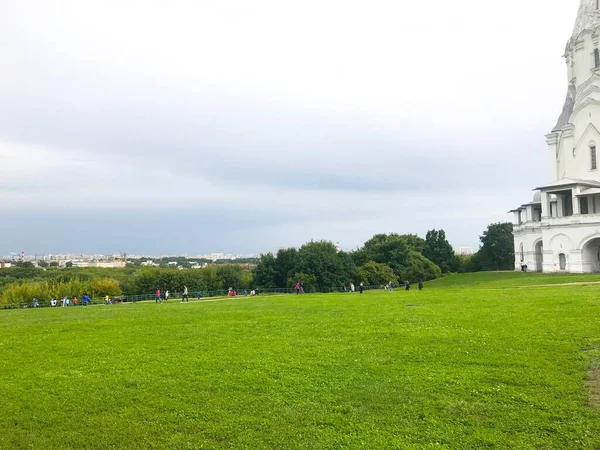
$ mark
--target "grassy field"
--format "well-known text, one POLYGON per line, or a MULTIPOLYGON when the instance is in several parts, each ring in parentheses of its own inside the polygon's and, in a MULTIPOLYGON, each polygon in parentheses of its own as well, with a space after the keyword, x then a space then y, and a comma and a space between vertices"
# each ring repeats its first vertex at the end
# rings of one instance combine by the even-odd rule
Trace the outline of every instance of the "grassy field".
POLYGON ((143 448, 196 449, 566 449, 600 449, 600 410, 590 400, 590 389, 598 395, 598 383, 589 379, 590 370, 600 364, 600 285, 539 287, 600 278, 522 274, 482 274, 452 277, 429 284, 423 292, 379 292, 238 299, 231 301, 195 303, 135 304, 0 312, 0 448, 68 449, 143 448))

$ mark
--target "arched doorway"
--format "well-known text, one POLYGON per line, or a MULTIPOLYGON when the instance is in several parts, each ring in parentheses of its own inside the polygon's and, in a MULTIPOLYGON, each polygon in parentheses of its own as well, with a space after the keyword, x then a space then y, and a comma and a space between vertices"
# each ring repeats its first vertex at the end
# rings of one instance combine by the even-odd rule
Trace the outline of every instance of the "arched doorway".
POLYGON ((524 246, 523 243, 521 243, 519 249, 519 254, 521 265, 523 265, 525 260, 524 250, 524 246))
POLYGON ((582 250, 582 256, 583 268, 584 272, 600 272, 600 238, 595 238, 586 243, 582 250))
POLYGON ((559 265, 560 271, 566 271, 566 266, 567 264, 566 259, 566 255, 561 253, 559 256, 559 265))
POLYGON ((535 266, 536 264, 535 270, 538 272, 543 272, 543 241, 539 241, 535 246, 535 266))

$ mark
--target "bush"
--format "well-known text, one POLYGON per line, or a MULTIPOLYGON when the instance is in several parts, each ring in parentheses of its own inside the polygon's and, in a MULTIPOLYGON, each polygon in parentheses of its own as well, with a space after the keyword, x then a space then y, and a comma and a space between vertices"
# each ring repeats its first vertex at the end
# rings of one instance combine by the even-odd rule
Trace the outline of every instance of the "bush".
POLYGON ((442 272, 440 268, 421 254, 412 250, 407 257, 407 266, 401 271, 400 275, 403 281, 407 281, 414 283, 420 280, 425 281, 433 280, 442 276, 442 272))
POLYGON ((82 295, 87 294, 93 297, 116 296, 122 293, 118 281, 110 278, 98 278, 91 280, 83 280, 75 278, 69 281, 27 281, 20 283, 14 283, 6 287, 0 298, 0 304, 10 304, 31 303, 35 297, 41 302, 49 302, 52 298, 61 299, 65 297, 71 298, 76 295, 80 299, 82 295))
POLYGON ((391 281, 397 285, 398 279, 393 270, 387 265, 370 261, 357 269, 357 278, 358 282, 362 282, 369 286, 386 285, 391 281))

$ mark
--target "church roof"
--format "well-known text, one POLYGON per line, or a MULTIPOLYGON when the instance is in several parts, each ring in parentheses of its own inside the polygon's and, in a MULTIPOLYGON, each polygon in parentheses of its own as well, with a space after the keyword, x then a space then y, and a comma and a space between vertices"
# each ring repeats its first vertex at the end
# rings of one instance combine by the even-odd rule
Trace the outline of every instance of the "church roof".
POLYGON ((588 180, 567 178, 562 179, 554 182, 540 187, 535 188, 534 190, 545 190, 547 191, 553 189, 562 190, 559 188, 566 188, 571 186, 580 185, 589 187, 593 187, 600 188, 600 182, 592 180, 588 180))
POLYGON ((552 130, 552 132, 560 131, 565 126, 568 124, 570 119, 573 112, 576 96, 577 90, 575 85, 571 84, 569 86, 565 102, 563 108, 562 112, 556 124, 552 130))
POLYGON ((582 32, 588 30, 592 30, 600 26, 600 11, 596 7, 596 0, 581 0, 572 36, 573 39, 577 39, 582 32))
POLYGON ((591 189, 587 189, 576 195, 577 196, 583 196, 596 195, 600 194, 600 188, 589 188, 591 189))

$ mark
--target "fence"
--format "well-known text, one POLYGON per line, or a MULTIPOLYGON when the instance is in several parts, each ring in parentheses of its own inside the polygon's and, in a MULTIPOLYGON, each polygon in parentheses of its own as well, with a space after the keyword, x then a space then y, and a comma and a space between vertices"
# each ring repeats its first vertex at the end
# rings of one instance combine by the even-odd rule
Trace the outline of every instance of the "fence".
MULTIPOLYGON (((132 294, 128 295, 115 296, 111 299, 112 303, 133 303, 145 301, 155 301, 157 295, 153 294, 132 294)), ((229 295, 229 290, 215 290, 213 291, 202 291, 198 293, 193 293, 188 296, 192 299, 225 298, 229 295)), ((269 288, 265 289, 256 290, 256 295, 260 296, 285 295, 296 294, 295 288, 269 288)), ((33 307, 33 301, 27 303, 2 305, 2 309, 8 309, 29 308, 33 307)), ((349 292, 349 287, 338 287, 336 288, 326 288, 315 293, 340 293, 349 292)), ((89 305, 97 305, 105 303, 105 297, 93 297, 89 305)), ((363 290, 367 291, 372 290, 385 290, 388 286, 376 285, 374 286, 364 286, 363 290)), ((182 293, 175 293, 175 295, 169 295, 169 300, 182 300, 182 293)), ((249 291, 243 291, 238 293, 238 297, 244 297, 249 295, 249 291)), ((50 307, 49 302, 40 302, 38 307, 50 307)), ((62 306, 62 300, 58 300, 57 306, 62 306)), ((405 286, 404 283, 396 286, 401 288, 405 286)), ((161 296, 164 301, 164 292, 161 296)), ((360 287, 356 287, 357 291, 360 287)))

